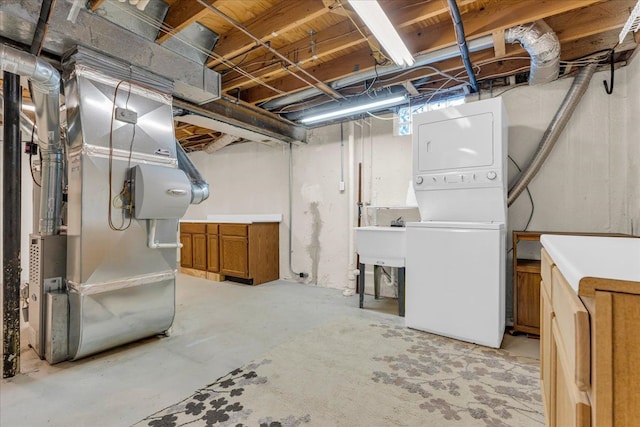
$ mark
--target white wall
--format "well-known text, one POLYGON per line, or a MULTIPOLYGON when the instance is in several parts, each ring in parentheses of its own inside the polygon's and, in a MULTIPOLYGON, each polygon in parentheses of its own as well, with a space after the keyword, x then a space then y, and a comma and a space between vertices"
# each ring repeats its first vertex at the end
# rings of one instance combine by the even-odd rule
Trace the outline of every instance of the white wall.
MULTIPOLYGON (((586 94, 543 168, 530 185, 536 212, 528 229, 535 230, 553 230, 640 233, 640 152, 638 145, 640 130, 635 119, 640 116, 640 60, 637 54, 630 65, 616 71, 616 87, 612 96, 605 95, 601 81, 608 77, 608 71, 594 75, 586 94)), ((404 204, 411 175, 411 138, 393 136, 393 122, 369 118, 353 123, 343 124, 344 147, 341 143, 339 124, 310 131, 309 143, 293 147, 293 245, 292 263, 295 271, 309 273, 306 281, 327 287, 342 288, 348 284, 349 239, 352 233, 349 227, 349 213, 356 210, 355 204, 350 204, 349 185, 357 186, 357 165, 363 163, 363 200, 365 204, 396 206, 404 204), (338 190, 342 168, 347 190, 338 190), (351 134, 354 146, 348 143, 351 134), (351 148, 353 163, 349 162, 351 148)), ((211 184, 211 198, 200 205, 190 206, 186 219, 205 219, 208 214, 253 213, 282 213, 284 219, 280 227, 280 263, 281 277, 290 279, 288 234, 291 222, 288 213, 288 182, 289 148, 285 145, 273 147, 256 143, 245 143, 227 147, 211 155, 202 152, 189 155, 211 184)), ((545 129, 570 86, 571 80, 565 79, 541 86, 516 88, 503 94, 509 116, 510 128, 509 154, 522 165, 528 161, 545 129)), ((31 184, 25 157, 23 157, 23 280, 26 280, 28 239, 32 221, 30 200, 31 184)), ((528 198, 524 192, 509 211, 509 229, 523 229, 531 210, 528 198)))
POLYGON ((627 87, 627 96, 626 101, 628 109, 625 123, 627 124, 627 133, 624 138, 627 143, 627 155, 629 160, 627 170, 629 181, 628 187, 629 189, 628 195, 629 201, 628 207, 631 226, 630 232, 636 235, 640 235, 640 124, 637 119, 640 118, 640 55, 636 53, 629 66, 624 68, 626 72, 625 84, 627 87))
MULTIPOLYGON (((640 131, 632 118, 640 117, 640 60, 636 57, 631 65, 616 71, 616 85, 613 96, 606 95, 602 83, 608 76, 608 71, 595 74, 585 95, 547 161, 529 187, 534 200, 535 212, 528 230, 547 230, 640 233, 640 152, 636 142, 640 140, 640 131)), ((308 282, 327 287, 342 288, 348 285, 349 257, 349 208, 349 185, 357 186, 357 166, 362 163, 363 176, 362 203, 383 206, 404 205, 411 174, 411 137, 393 136, 393 121, 369 119, 343 124, 343 172, 347 190, 339 192, 341 157, 340 124, 311 130, 308 144, 293 147, 293 266, 295 271, 309 273, 308 282), (352 135, 354 179, 349 181, 349 135, 352 135)), ((290 222, 288 217, 287 148, 248 143, 226 148, 211 155, 200 153, 190 155, 212 184, 212 197, 204 205, 190 207, 188 218, 201 219, 212 213, 283 213, 285 219, 281 227, 281 278, 292 278, 288 266, 288 234, 290 222)), ((528 162, 545 130, 572 83, 569 78, 541 86, 516 88, 503 94, 509 118, 509 153, 521 167, 528 162)), ((528 196, 524 192, 509 210, 509 230, 522 229, 526 224, 531 208, 528 196)), ((510 177, 515 176, 515 168, 510 164, 510 177)))

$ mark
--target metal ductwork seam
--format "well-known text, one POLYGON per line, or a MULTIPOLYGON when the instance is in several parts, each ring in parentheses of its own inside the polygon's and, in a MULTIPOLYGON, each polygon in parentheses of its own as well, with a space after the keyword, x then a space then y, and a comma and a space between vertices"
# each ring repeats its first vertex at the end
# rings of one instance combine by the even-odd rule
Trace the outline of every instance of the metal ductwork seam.
POLYGON ((589 64, 580 70, 563 101, 550 124, 544 133, 540 142, 538 148, 531 161, 514 184, 510 188, 507 199, 507 205, 510 206, 526 188, 538 172, 550 153, 562 132, 587 89, 590 81, 597 67, 597 64, 589 64))
POLYGON ((185 172, 191 183, 191 199, 190 204, 198 204, 209 198, 209 185, 188 156, 178 141, 176 141, 176 150, 179 169, 185 172))
POLYGON ((516 26, 505 30, 505 41, 509 43, 519 42, 522 46, 531 56, 531 66, 529 78, 529 84, 534 85, 546 83, 557 79, 559 74, 560 50, 560 43, 556 35, 548 24, 542 20, 539 20, 529 24, 516 26))
POLYGON ((29 53, 1 44, 0 49, 0 70, 26 77, 31 81, 33 92, 32 96, 35 109, 38 140, 42 157, 42 193, 40 207, 40 220, 39 231, 41 235, 52 235, 59 234, 61 222, 62 188, 64 155, 60 135, 60 108, 59 104, 60 84, 60 76, 57 70, 49 63, 29 53))

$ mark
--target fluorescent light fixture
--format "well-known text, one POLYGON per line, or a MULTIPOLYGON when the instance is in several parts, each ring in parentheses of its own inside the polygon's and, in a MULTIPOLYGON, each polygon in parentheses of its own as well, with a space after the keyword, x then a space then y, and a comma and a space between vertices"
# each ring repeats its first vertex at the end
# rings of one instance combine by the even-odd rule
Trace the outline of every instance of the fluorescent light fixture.
POLYGON ((405 95, 380 100, 371 102, 329 112, 322 113, 301 119, 300 122, 304 124, 309 124, 330 119, 347 116, 353 114, 366 111, 373 110, 383 107, 388 106, 402 102, 406 100, 405 95))
POLYGON ((376 0, 349 0, 349 3, 364 22, 382 46, 386 52, 398 66, 412 66, 415 60, 401 39, 399 35, 376 0))

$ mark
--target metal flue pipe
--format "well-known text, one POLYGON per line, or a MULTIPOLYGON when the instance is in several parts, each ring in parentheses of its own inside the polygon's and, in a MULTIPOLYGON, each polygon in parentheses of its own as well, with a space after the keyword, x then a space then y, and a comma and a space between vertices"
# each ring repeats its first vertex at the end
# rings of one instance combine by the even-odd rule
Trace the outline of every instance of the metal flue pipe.
POLYGON ((597 64, 589 64, 580 70, 558 110, 542 137, 537 150, 529 164, 510 188, 507 199, 507 205, 510 206, 526 188, 535 176, 550 153, 562 132, 587 89, 590 81, 596 69, 597 64))
POLYGON ((52 235, 59 234, 61 218, 63 166, 63 147, 60 139, 59 112, 60 77, 58 71, 49 63, 29 53, 18 50, 5 45, 0 45, 0 70, 5 70, 26 77, 31 81, 33 91, 32 96, 35 108, 38 139, 42 158, 42 191, 41 195, 39 231, 41 235, 52 235))
POLYGON ((188 156, 178 141, 176 141, 176 147, 178 166, 187 176, 191 183, 191 204, 198 204, 209 198, 209 185, 188 156))

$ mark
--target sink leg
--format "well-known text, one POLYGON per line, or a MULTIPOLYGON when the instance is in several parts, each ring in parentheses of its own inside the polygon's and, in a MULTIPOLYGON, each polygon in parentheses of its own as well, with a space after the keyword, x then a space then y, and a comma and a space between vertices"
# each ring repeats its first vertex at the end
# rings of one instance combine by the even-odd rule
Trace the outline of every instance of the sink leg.
POLYGON ((359 295, 359 308, 363 308, 364 297, 365 273, 365 264, 361 263, 360 262, 359 267, 358 285, 359 295))
POLYGON ((405 267, 398 267, 398 302, 399 316, 404 317, 405 315, 405 267))

